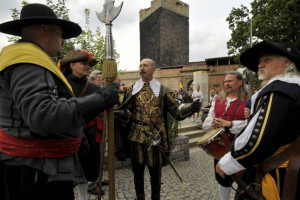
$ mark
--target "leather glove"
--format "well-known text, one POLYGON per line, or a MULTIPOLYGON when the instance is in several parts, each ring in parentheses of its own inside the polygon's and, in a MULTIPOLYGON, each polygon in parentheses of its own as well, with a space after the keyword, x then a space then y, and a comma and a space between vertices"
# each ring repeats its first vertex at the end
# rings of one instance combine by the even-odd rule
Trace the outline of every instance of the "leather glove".
POLYGON ((125 110, 115 110, 114 113, 115 118, 116 118, 123 122, 127 122, 128 123, 132 116, 131 112, 127 109, 123 109, 125 110))
POLYGON ((195 100, 197 101, 193 101, 191 105, 191 112, 196 113, 194 112, 199 112, 201 107, 201 102, 200 104, 199 100, 195 100))
POLYGON ((119 95, 118 88, 117 84, 113 84, 106 87, 104 87, 98 90, 94 93, 83 97, 81 98, 76 98, 79 111, 86 122, 88 122, 99 114, 99 113, 104 111, 105 109, 110 107, 116 104, 119 104, 119 95))
POLYGON ((103 96, 105 100, 105 107, 108 108, 114 105, 120 105, 119 96, 119 88, 118 84, 114 83, 108 86, 104 87, 103 87, 95 92, 103 96))

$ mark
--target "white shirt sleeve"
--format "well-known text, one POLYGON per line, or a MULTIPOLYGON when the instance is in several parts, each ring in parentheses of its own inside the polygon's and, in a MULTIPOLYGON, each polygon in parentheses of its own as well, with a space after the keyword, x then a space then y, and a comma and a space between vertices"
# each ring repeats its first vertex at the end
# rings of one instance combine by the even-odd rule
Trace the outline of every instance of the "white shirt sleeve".
POLYGON ((195 92, 194 90, 191 97, 194 98, 195 94, 195 92))
POLYGON ((202 126, 203 130, 203 131, 207 132, 211 130, 212 129, 211 124, 213 120, 215 117, 214 108, 215 106, 215 102, 213 102, 211 106, 208 114, 202 126))
POLYGON ((247 120, 234 120, 232 121, 233 123, 233 127, 229 129, 232 134, 239 134, 243 128, 247 125, 247 120))
POLYGON ((240 171, 244 170, 245 168, 240 164, 231 156, 231 152, 230 151, 222 157, 219 162, 221 168, 224 172, 225 174, 230 175, 231 175, 240 171))
MULTIPOLYGON (((222 170, 223 170, 225 174, 230 175, 245 169, 239 162, 232 157, 231 152, 229 152, 223 156, 220 160, 219 162, 222 170)), ((251 120, 246 128, 241 135, 240 135, 235 139, 234 146, 234 150, 237 151, 243 148, 247 143, 255 126, 255 122, 256 122, 260 112, 260 109, 254 116, 251 120)))

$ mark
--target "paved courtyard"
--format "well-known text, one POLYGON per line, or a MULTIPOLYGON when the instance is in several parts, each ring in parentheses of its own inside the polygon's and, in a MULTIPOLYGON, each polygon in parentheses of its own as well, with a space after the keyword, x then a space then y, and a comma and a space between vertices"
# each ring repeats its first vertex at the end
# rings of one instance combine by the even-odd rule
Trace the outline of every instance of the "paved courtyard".
MULTIPOLYGON (((182 184, 170 166, 163 167, 162 179, 161 198, 163 200, 216 200, 219 199, 217 182, 215 181, 214 176, 213 159, 203 151, 197 147, 195 147, 190 149, 190 161, 173 161, 173 164, 183 180, 182 184)), ((115 170, 115 176, 116 200, 133 200, 135 196, 133 177, 130 166, 115 170)), ((149 174, 146 169, 145 180, 145 187, 146 199, 150 200, 151 188, 150 189, 149 174)), ((104 200, 109 200, 109 195, 108 186, 104 186, 103 188, 105 192, 104 200)), ((97 196, 93 195, 89 195, 89 200, 97 200, 97 196)), ((107 171, 104 171, 104 179, 107 179, 107 171)), ((232 200, 233 198, 234 192, 232 192, 232 200)))

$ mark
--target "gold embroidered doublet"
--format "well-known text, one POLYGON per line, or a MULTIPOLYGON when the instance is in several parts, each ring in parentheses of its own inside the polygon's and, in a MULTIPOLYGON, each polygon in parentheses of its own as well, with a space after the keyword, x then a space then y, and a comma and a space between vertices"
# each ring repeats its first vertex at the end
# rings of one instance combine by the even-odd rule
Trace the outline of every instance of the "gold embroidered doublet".
MULTIPOLYGON (((162 99, 159 99, 162 97, 156 97, 150 87, 149 83, 145 83, 143 87, 140 91, 135 97, 135 108, 133 114, 134 118, 129 135, 129 139, 138 143, 137 146, 137 152, 135 152, 138 158, 138 163, 143 163, 147 162, 149 166, 154 166, 154 160, 153 147, 149 149, 149 144, 147 144, 147 149, 142 148, 142 143, 147 143, 148 141, 149 133, 155 134, 159 134, 159 131, 161 131, 160 135, 163 137, 162 141, 166 141, 166 133, 165 126, 163 120, 163 111, 160 104, 162 99)), ((162 156, 159 151, 157 155, 160 163, 162 163, 162 156)), ((162 146, 164 144, 159 144, 162 146)))
POLYGON ((133 113, 134 119, 129 136, 129 139, 136 142, 141 143, 147 142, 148 138, 149 131, 154 134, 158 134, 158 129, 165 133, 165 129, 163 121, 163 114, 162 110, 159 105, 160 103, 160 98, 155 96, 151 89, 149 84, 145 83, 143 87, 140 91, 135 98, 135 112, 133 113))

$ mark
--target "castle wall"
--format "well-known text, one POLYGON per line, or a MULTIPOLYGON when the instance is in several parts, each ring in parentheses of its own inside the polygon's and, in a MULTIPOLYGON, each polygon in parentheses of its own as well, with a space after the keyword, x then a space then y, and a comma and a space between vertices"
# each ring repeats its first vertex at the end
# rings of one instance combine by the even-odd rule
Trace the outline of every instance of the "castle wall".
POLYGON ((150 58, 156 61, 158 67, 185 65, 189 64, 189 17, 188 19, 189 6, 181 1, 175 0, 155 0, 151 2, 151 8, 140 10, 140 59, 146 58, 150 58))
MULTIPOLYGON (((157 69, 154 76, 157 80, 166 86, 173 90, 178 90, 180 82, 182 83, 183 89, 187 90, 190 85, 188 84, 195 83, 192 85, 193 89, 198 82, 194 80, 194 73, 201 73, 201 71, 206 73, 208 77, 204 83, 203 79, 200 81, 203 94, 205 98, 204 102, 206 103, 208 102, 209 92, 212 88, 218 92, 223 90, 223 84, 224 76, 226 72, 234 70, 238 68, 238 64, 225 65, 215 66, 208 66, 204 64, 197 65, 189 65, 180 67, 164 69, 157 69)), ((133 71, 124 72, 118 75, 122 79, 122 83, 124 83, 127 87, 132 85, 135 82, 140 79, 139 70, 133 71)))

